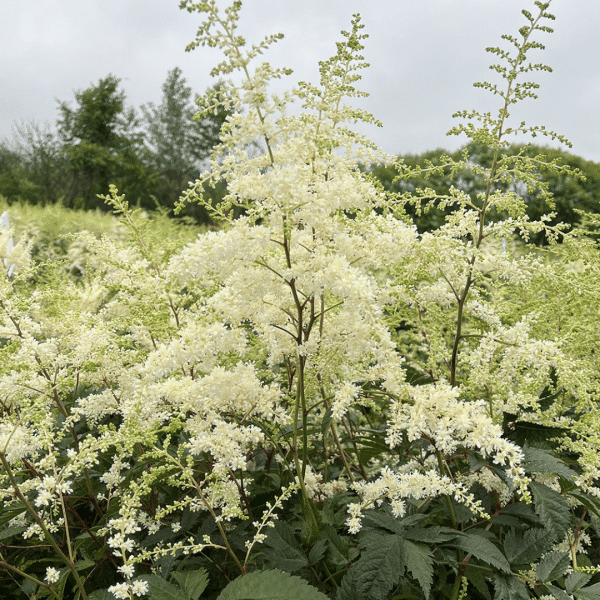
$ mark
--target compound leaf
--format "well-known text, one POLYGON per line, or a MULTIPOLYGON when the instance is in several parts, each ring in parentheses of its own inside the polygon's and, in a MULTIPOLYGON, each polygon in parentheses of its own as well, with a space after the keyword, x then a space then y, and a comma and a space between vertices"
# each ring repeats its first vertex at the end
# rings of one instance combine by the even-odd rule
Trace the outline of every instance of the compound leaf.
POLYGON ((370 598, 376 599, 383 598, 396 583, 403 574, 406 566, 404 546, 404 541, 400 536, 384 534, 375 535, 371 532, 368 545, 363 552, 360 559, 353 565, 352 569, 357 595, 362 599, 366 600, 370 598))
POLYGON ((288 600, 292 598, 296 600, 327 600, 327 596, 301 578, 278 570, 269 570, 258 572, 254 572, 231 581, 222 591, 217 600, 288 600))
POLYGON ((510 565, 506 558, 498 548, 489 540, 478 535, 467 533, 459 537, 449 545, 458 547, 477 558, 507 573, 511 573, 510 565))
POLYGON ((433 566, 432 555, 430 551, 425 545, 419 544, 404 540, 404 546, 406 558, 406 566, 408 570, 418 582, 425 595, 427 600, 429 597, 433 580, 433 566))
POLYGON ((506 557, 511 564, 528 564, 536 561, 539 557, 550 549, 553 539, 552 534, 541 528, 531 528, 522 533, 511 530, 506 534, 504 542, 504 548, 506 557))
POLYGON ((569 529, 571 518, 570 508, 566 500, 557 492, 545 485, 538 482, 532 481, 530 485, 532 489, 536 512, 539 516, 546 529, 553 533, 556 539, 561 540, 569 529))
POLYGON ((196 569, 198 570, 174 571, 172 574, 190 600, 197 600, 207 587, 208 583, 208 577, 205 569, 196 569))
POLYGON ((550 582, 554 581, 563 575, 566 571, 570 564, 569 552, 561 552, 553 551, 543 557, 537 566, 536 571, 538 578, 543 582, 550 582))

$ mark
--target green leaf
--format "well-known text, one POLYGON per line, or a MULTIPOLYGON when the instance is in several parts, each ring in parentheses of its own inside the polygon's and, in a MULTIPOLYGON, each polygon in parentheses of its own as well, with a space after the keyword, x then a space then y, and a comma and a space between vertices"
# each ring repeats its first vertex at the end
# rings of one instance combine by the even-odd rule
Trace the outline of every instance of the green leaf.
POLYGON ((353 565, 352 569, 358 597, 365 600, 371 598, 376 599, 383 598, 398 581, 405 571, 406 564, 404 546, 404 540, 398 535, 379 533, 372 531, 368 538, 368 543, 359 560, 353 565))
POLYGON ((510 565, 506 558, 502 553, 491 541, 476 534, 470 533, 466 533, 456 539, 454 542, 445 544, 448 545, 458 547, 477 558, 507 573, 511 573, 510 565))
POLYGON ((525 459, 524 466, 527 473, 549 473, 559 475, 570 481, 578 474, 564 464, 564 462, 555 456, 549 451, 543 449, 526 446, 523 449, 525 459))
POLYGON ((328 560, 335 564, 335 565, 344 566, 348 564, 349 560, 348 552, 349 544, 347 539, 339 535, 331 525, 325 524, 321 528, 321 536, 328 541, 328 560))
POLYGON ((336 592, 335 600, 363 600, 357 595, 356 586, 357 583, 354 568, 350 568, 345 574, 336 592))
POLYGON ((28 528, 25 526, 10 526, 0 531, 0 540, 2 540, 18 535, 28 528))
POLYGON ((405 536, 406 528, 418 526, 424 520, 428 518, 426 514, 419 514, 409 515, 401 519, 394 517, 391 513, 389 508, 384 509, 366 511, 364 515, 364 521, 365 527, 375 527, 405 536))
POLYGON ((308 556, 308 560, 310 565, 314 565, 320 561, 323 557, 327 549, 328 543, 328 539, 321 539, 312 546, 308 556))
POLYGON ((418 582, 425 595, 425 598, 428 599, 430 594, 433 578, 433 567, 432 554, 427 546, 420 544, 416 544, 408 540, 404 540, 404 548, 406 559, 406 565, 408 570, 418 582))
POLYGON ((569 506, 566 500, 558 493, 547 486, 538 482, 532 481, 530 485, 533 494, 535 509, 545 527, 551 532, 557 540, 562 540, 564 536, 569 529, 571 520, 571 514, 569 506))
POLYGON ((504 549, 506 557, 511 564, 529 564, 538 560, 541 555, 550 550, 553 540, 552 534, 541 528, 532 528, 527 530, 523 533, 512 530, 508 531, 504 540, 504 549))
POLYGON ((328 600, 325 595, 302 579, 277 570, 269 570, 260 572, 255 572, 239 577, 227 585, 216 600, 291 600, 328 600))
POLYGON ((182 590, 168 582, 160 576, 152 574, 139 577, 138 580, 147 581, 149 588, 149 596, 150 600, 190 600, 182 590))
POLYGON ((591 575, 586 573, 574 571, 568 575, 568 576, 565 580, 565 587, 568 593, 572 594, 576 591, 583 587, 585 584, 589 582, 592 577, 591 575))
POLYGON ((531 600, 527 586, 519 579, 513 575, 506 575, 498 573, 494 573, 494 581, 495 595, 494 600, 531 600))
POLYGON ((96 566, 97 562, 92 560, 81 560, 75 563, 75 569, 78 571, 84 570, 91 567, 96 566))
POLYGON ((171 574, 177 581, 179 585, 190 600, 197 600, 206 588, 208 583, 208 578, 206 570, 201 568, 196 570, 175 571, 171 574))
POLYGON ((600 583, 597 583, 588 587, 582 588, 574 592, 575 597, 580 600, 600 600, 600 583))
POLYGON ((536 568, 536 573, 539 579, 543 582, 549 582, 554 581, 565 573, 570 564, 569 552, 561 552, 553 551, 543 557, 536 568))
POLYGON ((199 520, 201 512, 197 511, 193 511, 187 508, 182 512, 181 522, 181 526, 184 531, 187 531, 199 520))
POLYGON ((88 595, 89 600, 115 600, 115 596, 111 593, 106 590, 97 590, 88 595))
POLYGON ((490 592, 487 585, 486 578, 484 574, 480 568, 475 567, 468 565, 464 573, 467 578, 468 582, 474 586, 477 590, 481 596, 483 596, 487 600, 492 600, 490 592))
POLYGON ((441 527, 414 528, 416 529, 407 530, 403 535, 407 539, 429 543, 439 543, 451 540, 462 534, 453 528, 441 527))
POLYGON ((546 584, 547 590, 553 595, 556 600, 572 600, 571 596, 562 589, 550 584, 546 584))
POLYGON ((591 497, 580 490, 574 490, 569 492, 569 496, 571 496, 575 498, 592 513, 600 517, 600 502, 595 498, 591 497))
POLYGON ((321 425, 321 432, 322 436, 325 436, 329 429, 332 417, 332 409, 327 409, 323 417, 323 419, 321 425))
POLYGON ((16 508, 3 508, 2 512, 0 515, 0 529, 3 529, 6 524, 26 511, 26 508, 20 506, 16 508))
POLYGON ((539 518, 535 513, 532 507, 522 502, 516 502, 516 503, 507 505, 502 510, 500 514, 518 517, 522 520, 524 519, 533 524, 539 525, 541 522, 539 518))
POLYGON ((290 527, 286 523, 275 521, 275 527, 269 529, 267 536, 264 542, 265 546, 269 546, 263 552, 269 560, 270 564, 279 569, 290 573, 303 568, 309 565, 309 561, 304 552, 301 546, 294 536, 290 527))

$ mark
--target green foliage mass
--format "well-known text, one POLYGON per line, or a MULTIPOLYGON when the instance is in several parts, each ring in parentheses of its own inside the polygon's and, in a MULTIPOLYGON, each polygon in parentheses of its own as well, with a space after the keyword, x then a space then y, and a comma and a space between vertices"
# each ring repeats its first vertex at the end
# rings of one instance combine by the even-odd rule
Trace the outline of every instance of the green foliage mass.
MULTIPOLYGON (((227 115, 224 109, 196 121, 192 89, 186 85, 180 69, 176 68, 169 72, 163 87, 162 102, 157 106, 151 103, 141 107, 140 111, 126 104, 126 97, 119 78, 111 74, 86 89, 75 91, 75 105, 65 101, 59 102, 56 128, 42 127, 35 122, 16 124, 12 140, 3 140, 0 144, 0 194, 11 203, 19 201, 42 205, 59 203, 70 208, 107 210, 98 196, 108 193, 110 183, 114 184, 127 194, 131 201, 146 209, 155 209, 157 205, 171 209, 190 181, 197 179, 219 137, 219 131, 227 115)), ((187 215, 202 223, 207 223, 207 213, 197 209, 187 211, 187 215)), ((216 200, 223 195, 223 185, 212 192, 216 200)))

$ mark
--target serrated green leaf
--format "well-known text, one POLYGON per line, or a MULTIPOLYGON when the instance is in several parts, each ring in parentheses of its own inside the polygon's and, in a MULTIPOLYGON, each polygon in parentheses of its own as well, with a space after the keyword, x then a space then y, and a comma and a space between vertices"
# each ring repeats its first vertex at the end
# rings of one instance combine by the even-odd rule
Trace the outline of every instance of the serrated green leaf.
POLYGON ((321 539, 312 546, 308 556, 308 560, 310 565, 314 565, 320 561, 323 557, 327 549, 328 543, 327 539, 321 539))
POLYGON ((516 503, 507 505, 502 509, 501 514, 518 517, 521 519, 525 519, 529 521, 534 524, 541 524, 539 517, 535 513, 531 506, 528 505, 521 502, 516 502, 516 503))
POLYGON ((451 543, 445 543, 448 545, 458 547, 477 558, 507 573, 511 573, 510 565, 506 558, 498 548, 489 540, 478 535, 470 533, 466 533, 459 537, 451 543))
POLYGON ((339 535, 331 525, 325 524, 321 528, 321 536, 328 541, 328 560, 337 565, 347 565, 349 561, 348 550, 349 545, 348 540, 339 535))
POLYGON ((519 579, 513 575, 506 575, 498 573, 494 573, 494 583, 495 593, 494 600, 531 600, 527 586, 519 579))
POLYGON ((4 528, 5 525, 18 516, 26 511, 26 508, 20 506, 16 508, 7 508, 3 509, 0 515, 0 528, 4 528))
POLYGON ((285 523, 277 521, 274 527, 269 529, 267 536, 264 542, 265 546, 269 546, 263 552, 269 560, 270 564, 278 569, 291 573, 309 565, 309 562, 301 546, 294 536, 290 527, 285 523))
POLYGON ((75 566, 76 570, 79 571, 95 566, 97 564, 96 561, 90 560, 81 560, 77 562, 76 561, 75 566))
POLYGON ((427 600, 429 597, 433 580, 433 564, 432 555, 429 549, 424 545, 414 543, 408 540, 404 540, 404 548, 406 559, 406 566, 408 570, 418 582, 425 595, 427 600))
POLYGON ((523 527, 523 523, 516 518, 508 515, 498 514, 500 515, 493 515, 490 520, 495 524, 501 525, 505 527, 509 527, 518 528, 523 527))
POLYGON ((487 585, 486 578, 482 570, 473 566, 469 565, 466 569, 464 573, 467 579, 469 584, 471 584, 476 588, 480 595, 484 597, 487 600, 492 600, 490 592, 487 585))
POLYGON ((544 553, 549 551, 555 538, 543 528, 531 528, 522 533, 512 530, 507 533, 504 540, 504 549, 506 557, 511 564, 529 564, 538 560, 544 553))
POLYGON ((327 596, 301 578, 278 570, 270 570, 259 572, 254 572, 231 581, 218 596, 217 600, 291 600, 327 600, 327 596))
POLYGON ((354 571, 354 569, 348 569, 336 591, 336 600, 363 600, 357 595, 356 586, 356 581, 354 571))
POLYGON ((537 577, 543 582, 551 582, 562 576, 566 571, 570 564, 569 552, 561 552, 553 551, 543 557, 540 561, 536 568, 537 577))
POLYGON ((530 446, 524 446, 523 453, 525 458, 524 465, 527 473, 550 473, 559 475, 570 481, 578 474, 574 471, 566 466, 564 462, 552 454, 550 451, 539 448, 535 448, 530 446))
POLYGON ((580 490, 576 489, 576 490, 571 491, 567 494, 575 498, 592 513, 596 515, 596 516, 600 516, 600 502, 595 498, 591 497, 580 490))
POLYGON ((330 408, 328 409, 327 409, 323 417, 323 419, 321 425, 321 435, 325 437, 325 435, 329 429, 332 417, 332 409, 330 408))
POLYGON ((546 584, 547 590, 553 595, 556 600, 572 600, 571 596, 562 589, 550 584, 546 584))
POLYGON ((197 600, 206 588, 208 584, 208 577, 205 569, 200 568, 195 570, 175 571, 171 574, 176 580, 183 591, 192 600, 197 600))
POLYGON ((105 590, 97 590, 88 595, 89 599, 90 600, 115 600, 115 596, 111 593, 105 590))
POLYGON ((199 519, 201 514, 200 511, 193 511, 187 508, 182 512, 181 522, 181 526, 183 531, 188 531, 199 519))
POLYGON ((574 592, 575 597, 580 600, 600 600, 600 583, 597 583, 588 587, 582 588, 574 592))
POLYGON ((404 548, 404 540, 398 535, 372 532, 369 538, 369 543, 365 548, 359 560, 353 565, 352 569, 357 593, 360 598, 366 600, 370 598, 376 599, 383 598, 398 581, 405 571, 406 563, 404 548))
POLYGON ((439 543, 451 540, 461 535, 461 532, 447 527, 429 527, 425 528, 417 528, 408 530, 403 533, 405 539, 409 539, 415 541, 419 541, 427 543, 439 543))
POLYGON ((25 526, 10 526, 0 531, 0 540, 4 540, 11 537, 18 535, 28 528, 25 526))
POLYGON ((568 593, 572 594, 581 588, 589 582, 592 577, 591 574, 575 571, 571 572, 565 580, 565 587, 568 593))
POLYGON ((174 585, 168 582, 160 576, 152 574, 153 575, 148 575, 140 576, 137 580, 147 581, 149 588, 149 596, 150 600, 189 600, 182 590, 174 585))
POLYGON ((566 500, 557 492, 545 485, 538 482, 532 481, 530 485, 533 495, 535 510, 545 527, 554 535, 556 540, 562 540, 566 533, 569 529, 571 520, 571 514, 569 506, 566 500))
POLYGON ((376 510, 369 510, 365 512, 363 521, 365 530, 369 527, 374 527, 386 530, 400 535, 404 535, 407 528, 414 527, 420 524, 424 520, 428 518, 427 515, 418 513, 413 515, 409 515, 403 518, 398 518, 393 516, 389 509, 378 509, 376 510))

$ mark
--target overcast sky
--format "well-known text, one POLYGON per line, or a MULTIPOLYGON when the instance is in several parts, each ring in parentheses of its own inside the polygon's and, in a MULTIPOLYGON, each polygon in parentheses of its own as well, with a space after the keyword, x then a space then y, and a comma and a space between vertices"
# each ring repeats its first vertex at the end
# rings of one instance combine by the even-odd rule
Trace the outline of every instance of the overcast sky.
MULTIPOLYGON (((498 98, 472 86, 473 82, 495 77, 487 68, 494 58, 484 48, 502 43, 502 33, 516 33, 525 22, 520 9, 536 10, 533 0, 244 0, 239 27, 250 43, 272 33, 284 32, 285 38, 272 48, 266 58, 274 65, 293 68, 290 85, 299 80, 318 81, 318 62, 334 54, 340 29, 349 29, 352 13, 360 12, 368 38, 364 54, 371 66, 358 86, 372 95, 359 104, 384 123, 381 130, 372 126, 360 129, 389 153, 418 153, 440 147, 454 149, 464 144, 466 138, 446 137, 445 133, 456 121, 450 116, 458 109, 498 110, 498 98)), ((177 0, 0 0, 0 137, 11 137, 12 123, 22 120, 55 123, 57 100, 74 100, 74 91, 84 89, 111 73, 121 78, 128 104, 137 107, 147 102, 160 102, 161 88, 168 71, 178 66, 194 91, 203 92, 212 82, 208 72, 221 59, 215 50, 201 47, 188 54, 183 49, 193 39, 201 17, 179 9, 177 0)), ((532 54, 533 62, 543 62, 553 67, 553 73, 533 74, 540 86, 538 101, 528 100, 512 109, 515 121, 543 125, 566 136, 574 144, 571 152, 600 163, 600 3, 596 0, 553 0, 549 11, 556 15, 553 34, 536 33, 536 39, 546 44, 546 51, 532 54)), ((224 8, 230 0, 218 2, 224 8)))

